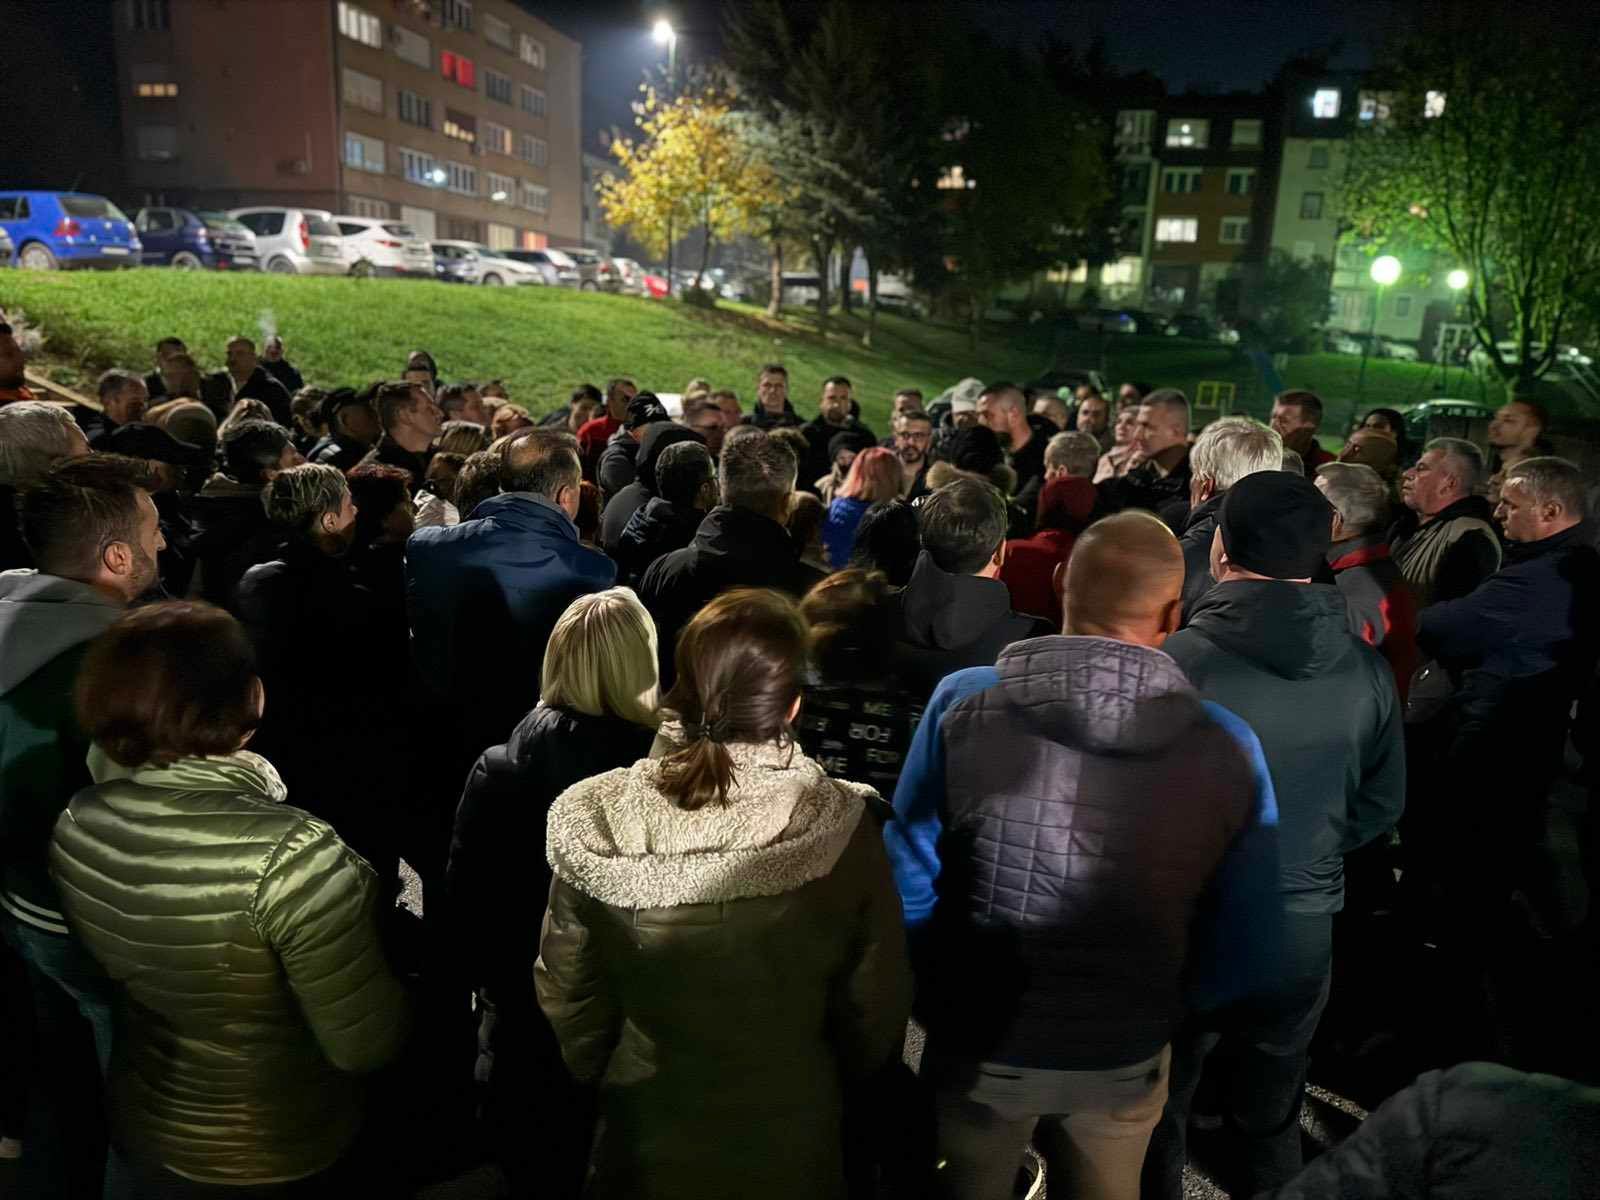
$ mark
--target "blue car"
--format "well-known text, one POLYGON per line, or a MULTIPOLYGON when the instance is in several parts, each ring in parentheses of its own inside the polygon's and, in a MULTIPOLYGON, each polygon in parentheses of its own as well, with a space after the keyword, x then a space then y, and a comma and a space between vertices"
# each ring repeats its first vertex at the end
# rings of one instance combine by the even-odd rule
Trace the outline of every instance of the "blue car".
POLYGON ((48 270, 62 268, 119 268, 139 265, 143 247, 129 219, 117 206, 102 196, 77 192, 13 191, 0 193, 0 227, 5 229, 15 246, 16 264, 23 268, 48 270))
POLYGON ((142 261, 146 265, 164 265, 179 269, 258 270, 260 263, 254 234, 237 219, 221 212, 164 207, 146 207, 136 213, 134 223, 143 245, 142 261))

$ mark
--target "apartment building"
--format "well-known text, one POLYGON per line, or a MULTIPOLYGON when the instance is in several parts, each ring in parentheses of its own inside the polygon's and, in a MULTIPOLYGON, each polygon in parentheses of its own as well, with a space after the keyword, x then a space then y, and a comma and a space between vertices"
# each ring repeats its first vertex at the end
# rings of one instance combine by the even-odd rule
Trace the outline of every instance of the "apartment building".
POLYGON ((466 238, 502 248, 574 243, 582 236, 580 45, 508 0, 117 0, 113 7, 130 201, 230 207, 252 204, 296 204, 349 214, 405 219, 426 237, 466 238))
POLYGON ((1157 118, 1149 264, 1147 301, 1162 308, 1235 312, 1252 268, 1263 261, 1270 233, 1274 181, 1263 167, 1273 130, 1266 102, 1255 96, 1188 96, 1170 99, 1157 118))

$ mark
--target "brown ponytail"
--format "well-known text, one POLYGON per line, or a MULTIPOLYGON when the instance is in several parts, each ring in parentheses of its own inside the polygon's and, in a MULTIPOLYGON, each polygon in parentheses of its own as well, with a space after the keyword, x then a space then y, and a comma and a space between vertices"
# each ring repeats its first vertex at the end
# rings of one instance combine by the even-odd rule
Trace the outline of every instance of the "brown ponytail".
POLYGON ((788 715, 799 692, 806 653, 806 627, 794 602, 775 591, 739 588, 719 596, 698 613, 679 637, 675 657, 677 682, 663 703, 683 724, 684 746, 663 760, 659 785, 676 806, 692 812, 713 801, 723 805, 736 778, 729 744, 792 744, 788 715))

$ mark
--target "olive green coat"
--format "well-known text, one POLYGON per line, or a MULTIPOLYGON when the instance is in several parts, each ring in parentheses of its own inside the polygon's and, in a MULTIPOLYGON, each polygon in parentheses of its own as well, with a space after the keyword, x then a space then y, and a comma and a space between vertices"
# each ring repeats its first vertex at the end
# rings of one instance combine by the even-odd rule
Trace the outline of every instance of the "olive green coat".
POLYGON ((600 1086, 600 1122, 591 1163, 588 1196, 639 1200, 743 1198, 825 1200, 844 1195, 840 1129, 842 1088, 898 1056, 909 1008, 910 982, 902 918, 869 788, 833 782, 799 750, 733 745, 739 775, 726 807, 712 804, 692 814, 676 808, 656 790, 660 763, 650 760, 585 781, 564 793, 550 811, 548 846, 555 875, 535 977, 539 998, 576 1078, 600 1086))
POLYGON ((122 989, 126 999, 110 1079, 118 1141, 129 1153, 201 1182, 243 1185, 300 1179, 331 1166, 354 1137, 362 1115, 359 1073, 379 1067, 397 1053, 409 1019, 406 998, 380 951, 374 918, 380 890, 374 873, 324 822, 286 804, 277 772, 257 755, 244 753, 140 768, 77 793, 57 822, 49 859, 69 926, 122 989))

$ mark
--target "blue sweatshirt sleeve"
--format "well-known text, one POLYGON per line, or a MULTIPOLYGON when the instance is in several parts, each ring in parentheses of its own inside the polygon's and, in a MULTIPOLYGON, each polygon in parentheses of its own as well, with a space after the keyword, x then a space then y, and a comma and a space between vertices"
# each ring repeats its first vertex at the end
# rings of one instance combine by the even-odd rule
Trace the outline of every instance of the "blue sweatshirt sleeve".
POLYGON ((1204 701, 1205 710, 1236 742, 1250 764, 1256 795, 1253 818, 1235 838, 1223 857, 1198 913, 1191 941, 1185 991, 1192 1010, 1206 1012, 1269 989, 1284 956, 1283 907, 1279 884, 1278 812, 1269 770, 1258 737, 1242 718, 1214 702, 1204 701))
POLYGON ((959 671, 945 678, 934 691, 914 736, 893 797, 894 818, 885 828, 886 849, 902 901, 907 927, 914 930, 931 919, 936 899, 935 887, 940 871, 939 846, 946 800, 943 719, 950 708, 962 699, 999 683, 998 672, 990 666, 959 671))

